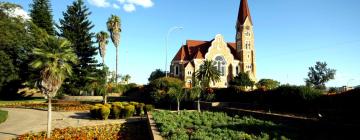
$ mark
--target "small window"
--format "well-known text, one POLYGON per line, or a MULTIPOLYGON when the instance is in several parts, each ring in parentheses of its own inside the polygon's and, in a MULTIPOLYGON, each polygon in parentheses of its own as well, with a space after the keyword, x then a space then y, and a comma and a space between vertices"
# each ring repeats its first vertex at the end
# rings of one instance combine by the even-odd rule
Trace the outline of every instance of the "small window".
POLYGON ((239 68, 240 67, 236 66, 236 76, 239 72, 239 68))
POLYGON ((179 70, 178 66, 175 66, 175 75, 179 75, 179 70))

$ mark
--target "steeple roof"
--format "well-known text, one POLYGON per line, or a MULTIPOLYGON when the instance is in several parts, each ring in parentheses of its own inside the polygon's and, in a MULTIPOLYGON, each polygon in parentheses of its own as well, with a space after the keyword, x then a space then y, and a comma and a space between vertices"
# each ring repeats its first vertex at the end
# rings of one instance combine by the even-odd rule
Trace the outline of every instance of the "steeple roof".
POLYGON ((237 26, 238 28, 241 25, 243 25, 247 17, 249 18, 251 25, 252 23, 252 21, 249 8, 247 0, 241 0, 238 13, 237 26))

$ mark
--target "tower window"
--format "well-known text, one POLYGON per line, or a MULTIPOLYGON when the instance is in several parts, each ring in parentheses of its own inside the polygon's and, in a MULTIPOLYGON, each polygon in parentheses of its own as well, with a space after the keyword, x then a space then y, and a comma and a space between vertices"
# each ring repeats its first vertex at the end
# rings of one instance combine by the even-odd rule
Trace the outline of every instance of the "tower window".
POLYGON ((252 34, 248 31, 246 31, 245 34, 246 37, 250 37, 251 35, 252 34))
POLYGON ((224 76, 225 74, 226 66, 226 62, 223 56, 217 56, 215 59, 215 65, 218 71, 220 72, 221 76, 224 76))
POLYGON ((245 42, 245 47, 246 49, 250 49, 250 42, 251 41, 247 40, 245 42))

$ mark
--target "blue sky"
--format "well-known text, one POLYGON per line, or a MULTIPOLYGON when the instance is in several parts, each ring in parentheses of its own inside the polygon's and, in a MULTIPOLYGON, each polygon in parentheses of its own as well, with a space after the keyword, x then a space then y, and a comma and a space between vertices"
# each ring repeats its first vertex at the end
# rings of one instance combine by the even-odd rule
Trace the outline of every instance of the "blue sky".
MULTIPOLYGON (((308 71, 308 67, 313 66, 316 61, 326 61, 329 67, 337 70, 336 79, 329 82, 327 86, 360 85, 360 65, 359 61, 360 43, 360 7, 360 1, 356 0, 270 0, 248 0, 254 26, 257 69, 257 79, 268 78, 277 80, 284 84, 289 83, 303 86, 308 71)), ((157 68, 164 69, 165 63, 165 37, 170 27, 181 26, 183 30, 172 32, 169 38, 169 48, 168 57, 169 63, 181 45, 185 43, 187 39, 202 40, 211 40, 217 34, 223 34, 227 42, 235 42, 235 26, 240 0, 110 0, 83 0, 92 13, 90 19, 95 26, 92 32, 106 31, 106 20, 112 13, 121 17, 122 23, 122 29, 119 52, 119 74, 131 74, 131 82, 146 84, 150 73, 157 68)), ((51 0, 54 18, 57 24, 62 17, 62 13, 74 0, 51 0)), ((115 70, 115 47, 110 42, 107 49, 106 63, 111 69, 115 70)), ((28 11, 31 0, 13 0, 9 1, 23 6, 24 10, 28 11)))

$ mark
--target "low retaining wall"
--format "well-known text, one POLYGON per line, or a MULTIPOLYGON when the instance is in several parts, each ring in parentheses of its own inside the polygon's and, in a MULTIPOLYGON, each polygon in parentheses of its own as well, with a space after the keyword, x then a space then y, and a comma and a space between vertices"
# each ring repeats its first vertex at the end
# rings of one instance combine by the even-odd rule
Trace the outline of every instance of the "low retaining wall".
POLYGON ((103 101, 103 97, 101 96, 65 96, 61 99, 68 101, 103 101))
POLYGON ((148 129, 150 132, 151 140, 163 140, 163 138, 162 138, 158 129, 156 126, 156 124, 150 111, 149 113, 148 111, 147 116, 148 129))

